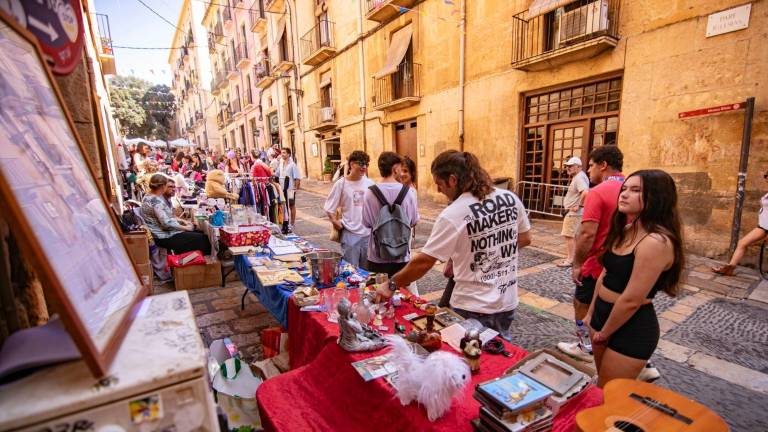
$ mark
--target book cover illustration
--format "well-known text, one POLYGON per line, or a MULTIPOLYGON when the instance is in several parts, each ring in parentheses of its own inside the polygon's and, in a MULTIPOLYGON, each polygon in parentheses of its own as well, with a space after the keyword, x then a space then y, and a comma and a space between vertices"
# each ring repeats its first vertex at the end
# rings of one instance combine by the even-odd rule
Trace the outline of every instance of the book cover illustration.
POLYGON ((389 354, 382 355, 351 363, 352 365, 366 382, 378 378, 390 375, 391 374, 397 372, 397 370, 394 365, 390 362, 389 354))
POLYGON ((532 379, 520 373, 515 373, 478 386, 478 390, 486 395, 499 404, 505 409, 512 412, 516 412, 532 404, 542 400, 552 395, 552 390, 532 379))

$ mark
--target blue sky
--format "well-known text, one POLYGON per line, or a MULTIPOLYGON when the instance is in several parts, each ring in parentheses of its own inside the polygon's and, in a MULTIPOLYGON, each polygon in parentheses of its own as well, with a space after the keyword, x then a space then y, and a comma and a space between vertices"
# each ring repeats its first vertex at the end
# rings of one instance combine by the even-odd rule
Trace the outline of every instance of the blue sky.
MULTIPOLYGON (((138 47, 170 47, 175 28, 162 20, 136 0, 95 0, 96 12, 108 15, 111 33, 114 45, 138 47)), ((162 83, 170 86, 172 75, 167 61, 169 50, 139 50, 114 48, 117 69, 119 75, 133 75, 147 80, 154 83, 162 83)), ((148 5, 169 21, 176 24, 183 0, 142 0, 148 5)))

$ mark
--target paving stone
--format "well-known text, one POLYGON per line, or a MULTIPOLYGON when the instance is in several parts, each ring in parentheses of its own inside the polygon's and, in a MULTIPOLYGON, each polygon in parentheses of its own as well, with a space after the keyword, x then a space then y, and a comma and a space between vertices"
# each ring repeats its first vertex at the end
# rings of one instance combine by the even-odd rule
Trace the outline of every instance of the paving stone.
POLYGON ((662 355, 666 358, 676 361, 680 363, 685 363, 696 352, 693 350, 671 342, 664 339, 660 339, 657 348, 656 354, 662 355))
POLYGON ((203 328, 207 335, 211 340, 219 339, 232 336, 234 332, 232 330, 226 323, 224 324, 220 324, 208 326, 203 328))
MULTIPOLYGON (((259 314, 255 316, 251 316, 244 318, 239 318, 230 322, 232 329, 237 333, 245 333, 252 332, 260 327, 265 327, 265 319, 264 314, 259 314)), ((271 314, 269 317, 271 318, 271 314)))
POLYGON ((692 313, 695 309, 695 308, 682 304, 678 302, 673 305, 668 309, 667 310, 675 313, 680 314, 686 317, 692 313))
POLYGON ((574 286, 571 277, 571 272, 570 268, 566 268, 552 267, 552 268, 539 272, 523 276, 519 278, 519 287, 543 297, 563 303, 571 304, 573 300, 574 286))
POLYGON ((547 312, 551 313, 572 322, 575 318, 575 312, 572 304, 558 303, 557 305, 551 308, 547 309, 547 312))
POLYGON ((703 298, 699 296, 692 295, 688 295, 683 298, 681 298, 677 304, 685 305, 695 309, 705 303, 711 300, 711 298, 703 298))
POLYGON ((732 287, 747 289, 751 288, 751 286, 755 284, 755 281, 748 280, 748 281, 743 280, 733 277, 727 277, 719 276, 712 279, 716 282, 732 287))
POLYGON ((217 311, 231 309, 235 307, 239 307, 241 303, 241 300, 239 296, 229 296, 231 297, 217 299, 210 302, 211 306, 217 311))
POLYGON ((198 304, 193 304, 193 310, 195 315, 202 315, 211 312, 209 308, 207 303, 196 303, 198 304))
POLYGON ((748 294, 748 290, 740 288, 734 288, 732 292, 730 293, 729 297, 735 298, 738 299, 742 299, 747 298, 748 294))
POLYGON ((551 300, 533 293, 528 293, 519 298, 521 302, 529 306, 545 310, 554 307, 559 303, 555 300, 551 300))
POLYGON ((213 290, 209 288, 206 288, 189 293, 190 300, 194 303, 199 301, 212 300, 219 298, 219 295, 213 290))
POLYGON ((659 314, 659 317, 664 318, 678 324, 683 322, 686 318, 686 316, 679 313, 674 312, 670 310, 667 310, 659 314))
POLYGON ((748 298, 751 300, 760 301, 758 302, 768 303, 768 281, 764 280, 751 292, 748 298))
POLYGON ((707 280, 711 280, 715 278, 714 274, 710 273, 704 273, 696 271, 690 271, 688 274, 689 277, 696 277, 700 279, 707 280))
POLYGON ((546 348, 553 349, 559 341, 576 341, 575 326, 572 320, 568 320, 547 312, 534 309, 529 306, 521 304, 516 310, 512 333, 513 337, 513 343, 529 351, 546 348))
POLYGON ((518 268, 522 269, 532 267, 558 259, 558 256, 552 255, 548 253, 531 248, 522 248, 518 256, 518 268))
POLYGON ((261 340, 259 332, 250 332, 252 333, 247 333, 233 334, 231 337, 232 340, 238 348, 249 345, 259 344, 261 340))
POLYGON ((764 373, 768 373, 768 308, 739 301, 723 299, 714 299, 696 308, 695 312, 665 336, 667 340, 696 350, 703 353, 764 373))
POLYGON ((199 327, 206 327, 215 324, 232 320, 236 318, 236 314, 231 310, 223 310, 217 312, 201 315, 196 317, 196 320, 199 327))
POLYGON ((678 324, 674 322, 663 317, 658 317, 658 320, 660 329, 660 333, 663 335, 667 333, 675 327, 678 324))
POLYGON ((688 364, 698 370, 752 390, 763 393, 768 394, 768 375, 726 361, 703 353, 694 353, 688 361, 688 364))
POLYGON ((654 383, 679 393, 704 405, 714 411, 724 419, 732 432, 751 432, 764 431, 768 420, 768 395, 756 392, 692 368, 686 365, 655 355, 652 359, 662 376, 654 383))
POLYGON ((715 292, 723 295, 727 295, 731 292, 732 288, 731 286, 721 284, 712 280, 706 280, 692 276, 690 276, 684 280, 688 284, 700 288, 700 289, 715 292))

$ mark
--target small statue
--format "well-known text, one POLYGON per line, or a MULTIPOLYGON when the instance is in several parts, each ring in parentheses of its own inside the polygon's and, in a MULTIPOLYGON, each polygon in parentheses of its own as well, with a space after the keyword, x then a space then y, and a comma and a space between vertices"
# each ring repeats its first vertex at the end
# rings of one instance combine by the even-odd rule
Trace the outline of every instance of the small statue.
POLYGON ((439 350, 442 345, 442 340, 441 335, 434 327, 434 320, 437 307, 433 304, 427 304, 426 311, 427 323, 425 329, 417 332, 412 330, 406 338, 410 341, 416 343, 429 352, 433 352, 439 350))
POLYGON ((482 352, 481 347, 481 342, 478 330, 477 329, 473 329, 466 332, 465 336, 460 340, 460 348, 464 356, 465 360, 469 366, 473 375, 479 372, 480 366, 479 360, 482 352))
POLYGON ((381 334, 377 332, 365 324, 360 323, 356 318, 354 312, 351 311, 351 304, 345 296, 339 302, 337 306, 338 315, 338 321, 340 332, 337 342, 344 350, 354 352, 375 350, 386 346, 386 340, 382 338, 381 334))

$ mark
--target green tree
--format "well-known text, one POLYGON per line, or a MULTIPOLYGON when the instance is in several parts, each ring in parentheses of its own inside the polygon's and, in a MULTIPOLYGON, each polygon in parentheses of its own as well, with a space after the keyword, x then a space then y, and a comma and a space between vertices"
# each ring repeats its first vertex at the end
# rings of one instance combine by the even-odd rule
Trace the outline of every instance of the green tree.
POLYGON ((165 85, 154 85, 146 80, 129 76, 116 76, 110 82, 110 91, 113 114, 119 121, 121 125, 121 132, 127 136, 167 140, 175 110, 175 103, 169 87, 165 85))

